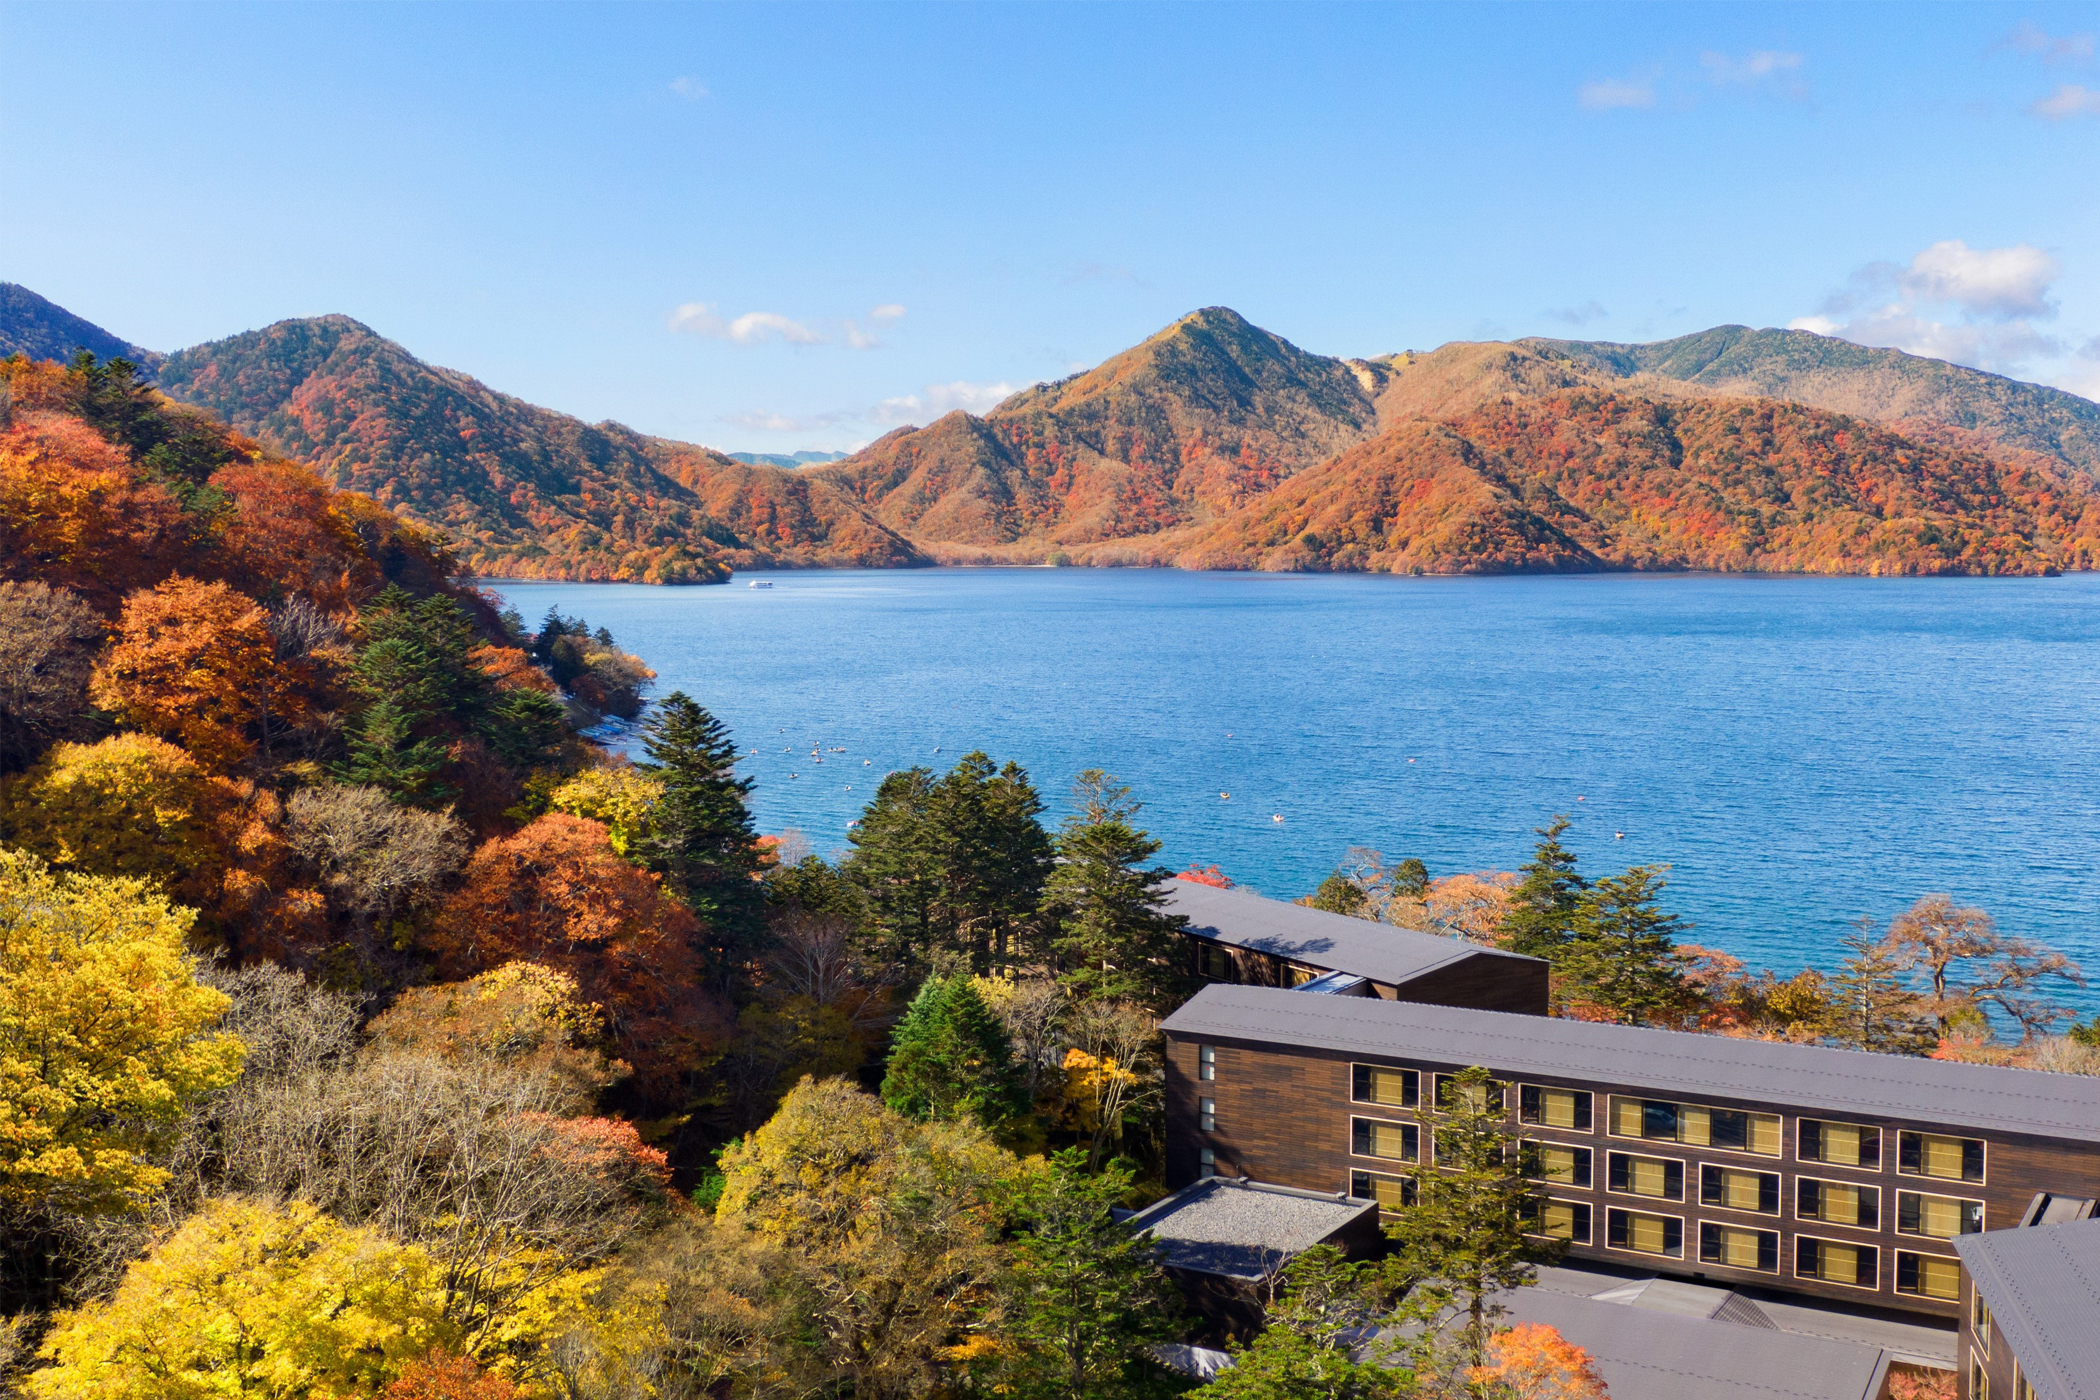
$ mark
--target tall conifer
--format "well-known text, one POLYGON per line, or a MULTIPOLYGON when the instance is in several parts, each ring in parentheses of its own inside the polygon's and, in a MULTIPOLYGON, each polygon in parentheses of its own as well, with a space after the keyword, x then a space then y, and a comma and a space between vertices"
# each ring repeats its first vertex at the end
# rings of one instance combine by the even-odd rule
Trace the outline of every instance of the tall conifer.
POLYGON ((649 761, 637 766, 664 785, 653 813, 653 830, 641 847, 648 867, 663 874, 672 891, 708 925, 708 953, 717 982, 728 979, 735 965, 754 950, 762 935, 763 890, 756 878, 759 866, 757 841, 746 802, 752 783, 735 775, 736 750, 724 725, 680 690, 659 701, 644 728, 644 748, 649 761))
POLYGON ((1559 840, 1570 824, 1566 815, 1556 815, 1546 828, 1535 829, 1540 838, 1533 859, 1523 867, 1525 877, 1513 891, 1499 931, 1501 941, 1515 952, 1551 959, 1572 939, 1581 895, 1588 883, 1577 873, 1575 856, 1559 840))

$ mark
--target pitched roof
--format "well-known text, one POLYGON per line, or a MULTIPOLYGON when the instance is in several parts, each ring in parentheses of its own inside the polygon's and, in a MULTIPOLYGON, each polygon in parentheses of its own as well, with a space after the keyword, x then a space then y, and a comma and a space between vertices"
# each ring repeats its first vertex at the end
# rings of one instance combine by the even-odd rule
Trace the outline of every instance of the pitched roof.
POLYGON ((1660 1097, 1715 1097, 1795 1109, 1906 1119, 1927 1124, 2100 1142, 2100 1078, 1397 1001, 1306 996, 1296 991, 1220 984, 1207 987, 1165 1020, 1163 1030, 1183 1038, 1211 1037, 1293 1045, 1377 1058, 1419 1061, 1456 1067, 1478 1064, 1499 1073, 1597 1081, 1651 1091, 1660 1097))
POLYGON ((1160 906, 1167 912, 1188 917, 1187 933, 1329 970, 1353 974, 1396 987, 1431 971, 1480 956, 1530 963, 1533 959, 1460 940, 1345 916, 1273 899, 1239 888, 1222 888, 1178 878, 1170 882, 1160 906))
POLYGON ((1130 1229, 1150 1236, 1160 1245, 1161 1261, 1169 1267, 1255 1281, 1268 1277, 1295 1255, 1326 1240, 1362 1216, 1377 1212, 1373 1201, 1214 1176, 1194 1183, 1127 1219, 1130 1229))
POLYGON ((2062 1224, 1996 1230, 1956 1237, 1955 1248, 2040 1400, 2100 1400, 2100 1278, 2100 1220, 2081 1220, 2062 1224))

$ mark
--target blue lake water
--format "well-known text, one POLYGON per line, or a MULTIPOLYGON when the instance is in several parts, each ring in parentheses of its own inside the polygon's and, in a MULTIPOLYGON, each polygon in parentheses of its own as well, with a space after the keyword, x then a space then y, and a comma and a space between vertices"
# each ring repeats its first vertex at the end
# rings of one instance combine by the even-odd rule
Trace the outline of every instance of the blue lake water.
POLYGON ((2061 948, 2100 976, 2100 706, 2100 576, 2039 580, 1891 580, 1654 576, 1452 579, 1038 569, 773 573, 770 588, 498 584, 530 622, 552 605, 602 626, 729 724, 742 748, 762 829, 798 828, 820 852, 834 850, 884 772, 918 763, 943 769, 974 746, 1025 765, 1059 817, 1072 774, 1099 765, 1134 787, 1173 867, 1216 863, 1242 884, 1286 898, 1308 891, 1353 844, 1425 860, 1433 874, 1516 867, 1529 855, 1532 829, 1562 811, 1587 874, 1655 861, 1673 866, 1667 903, 1697 925, 1690 939, 1781 970, 1835 964, 1838 938, 1863 916, 1884 921, 1930 891, 1986 907, 2005 928, 2061 948))

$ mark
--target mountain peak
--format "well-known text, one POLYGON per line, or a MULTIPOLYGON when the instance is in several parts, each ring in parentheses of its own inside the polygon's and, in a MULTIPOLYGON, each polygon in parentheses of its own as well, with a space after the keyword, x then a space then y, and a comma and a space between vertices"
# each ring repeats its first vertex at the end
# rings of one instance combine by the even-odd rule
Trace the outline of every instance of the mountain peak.
POLYGON ((82 348, 102 359, 124 358, 149 369, 158 364, 162 356, 129 342, 68 311, 30 289, 17 284, 0 282, 0 358, 17 352, 33 360, 69 360, 82 348))

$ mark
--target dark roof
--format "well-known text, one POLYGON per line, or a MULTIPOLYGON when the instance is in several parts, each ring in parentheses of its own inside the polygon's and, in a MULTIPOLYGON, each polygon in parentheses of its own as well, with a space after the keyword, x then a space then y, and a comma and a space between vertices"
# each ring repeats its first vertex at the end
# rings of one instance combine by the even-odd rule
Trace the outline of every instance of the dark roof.
POLYGON ((1187 916, 1189 934, 1328 970, 1344 972, 1396 987, 1431 971, 1480 956, 1530 963, 1537 960, 1460 940, 1327 912, 1273 899, 1243 889, 1218 887, 1178 878, 1170 882, 1160 906, 1168 913, 1187 916))
POLYGON ((1509 1322, 1545 1323, 1590 1354, 1612 1400, 1871 1400, 1880 1393, 1889 1358, 1881 1349, 1754 1326, 1578 1296, 1545 1288, 1524 1288, 1502 1296, 1509 1322))
POLYGON ((1376 1203, 1336 1193, 1327 1194, 1215 1176, 1196 1182, 1130 1217, 1126 1223, 1134 1230, 1151 1236, 1160 1246, 1161 1262, 1171 1268, 1255 1281, 1269 1277, 1294 1255, 1325 1241, 1362 1216, 1376 1214, 1376 1203))
POLYGON ((1368 998, 1310 997, 1282 989, 1221 985, 1208 986, 1164 1021, 1163 1029, 1179 1037, 1237 1039, 1452 1066, 1480 1065, 1499 1073, 1599 1081, 1675 1098, 1711 1097, 1838 1114, 1882 1116, 1929 1124, 2100 1142, 2100 1078, 1368 998))
POLYGON ((2100 1277, 2100 1221, 2082 1220, 2063 1224, 1997 1230, 1959 1236, 1954 1242, 1963 1262, 2040 1400, 2100 1400, 2100 1277))

